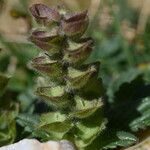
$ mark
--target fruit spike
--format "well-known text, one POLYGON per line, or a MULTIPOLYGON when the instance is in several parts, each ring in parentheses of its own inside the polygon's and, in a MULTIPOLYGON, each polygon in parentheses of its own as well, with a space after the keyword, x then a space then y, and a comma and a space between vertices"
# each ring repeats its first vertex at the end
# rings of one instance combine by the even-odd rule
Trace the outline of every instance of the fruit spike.
POLYGON ((101 99, 103 92, 103 88, 101 79, 98 79, 98 67, 97 63, 85 64, 86 59, 89 57, 93 49, 93 41, 91 38, 87 38, 83 37, 84 34, 88 26, 89 20, 87 11, 76 13, 69 13, 63 10, 63 14, 61 9, 51 8, 42 4, 34 4, 30 9, 32 14, 38 23, 42 23, 45 27, 42 26, 42 29, 38 29, 34 30, 31 34, 30 39, 33 43, 41 49, 39 56, 35 58, 30 62, 30 66, 41 75, 42 75, 44 79, 41 85, 37 89, 35 93, 49 105, 55 108, 56 111, 48 112, 46 115, 42 114, 40 124, 38 128, 38 133, 40 129, 44 133, 49 134, 50 139, 54 139, 58 140, 63 139, 68 139, 74 142, 79 149, 83 149, 92 143, 92 142, 99 134, 99 133, 105 129, 106 120, 102 117, 103 115, 101 110, 103 103, 101 99), (87 138, 85 134, 90 131, 87 138), (96 120, 92 120, 95 118, 96 116, 96 120), (43 115, 44 117, 44 122, 43 119, 43 115))

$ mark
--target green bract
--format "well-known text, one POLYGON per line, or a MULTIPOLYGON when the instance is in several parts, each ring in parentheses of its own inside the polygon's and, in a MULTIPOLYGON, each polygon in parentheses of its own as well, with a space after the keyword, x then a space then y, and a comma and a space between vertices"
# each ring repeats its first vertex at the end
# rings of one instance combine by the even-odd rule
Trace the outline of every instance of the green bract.
POLYGON ((36 71, 41 74, 43 75, 47 75, 52 81, 55 80, 55 81, 59 80, 59 82, 62 77, 62 66, 59 61, 55 60, 51 60, 48 56, 44 55, 46 56, 41 56, 37 57, 31 61, 30 66, 31 67, 36 71))
POLYGON ((39 87, 36 92, 36 94, 45 100, 46 100, 46 102, 53 105, 57 107, 62 107, 62 108, 67 106, 69 97, 68 93, 66 93, 65 88, 66 87, 61 86, 58 86, 54 87, 39 87))

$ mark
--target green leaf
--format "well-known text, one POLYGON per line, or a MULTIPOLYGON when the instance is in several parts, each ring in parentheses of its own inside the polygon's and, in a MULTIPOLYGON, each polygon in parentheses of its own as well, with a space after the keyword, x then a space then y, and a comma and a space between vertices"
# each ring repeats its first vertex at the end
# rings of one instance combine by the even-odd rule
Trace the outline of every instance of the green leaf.
POLYGON ((150 97, 146 97, 148 98, 144 98, 140 105, 139 105, 137 109, 141 114, 141 115, 142 116, 138 117, 131 122, 130 125, 131 130, 136 132, 140 130, 141 129, 145 129, 150 126, 150 97))
POLYGON ((142 74, 139 70, 135 69, 130 69, 130 70, 121 74, 120 75, 118 78, 111 83, 107 91, 107 95, 109 96, 109 101, 112 102, 114 101, 115 95, 119 90, 119 88, 120 90, 122 86, 123 87, 127 84, 129 84, 133 81, 137 79, 138 77, 142 75, 142 74))
POLYGON ((118 147, 125 147, 130 146, 136 143, 139 140, 132 134, 127 132, 121 131, 116 131, 116 129, 114 130, 109 128, 108 130, 108 128, 105 130, 100 134, 99 135, 89 146, 84 149, 87 150, 95 150, 112 149, 116 149, 118 147))
POLYGON ((27 90, 20 93, 19 94, 17 98, 17 101, 19 101, 20 107, 20 112, 24 112, 25 114, 25 112, 32 113, 33 113, 33 112, 35 108, 34 102, 35 102, 36 97, 33 92, 32 88, 28 88, 27 90))
POLYGON ((38 115, 28 114, 20 114, 19 116, 18 114, 17 120, 16 120, 19 125, 25 128, 23 129, 27 132, 31 132, 37 129, 39 122, 39 116, 38 115))
MULTIPOLYGON (((144 107, 145 109, 145 113, 147 112, 149 105, 145 103, 145 106, 140 107, 141 105, 144 97, 147 97, 149 94, 149 85, 146 85, 141 77, 138 77, 130 83, 120 87, 119 90, 115 95, 115 97, 113 103, 108 105, 108 107, 106 115, 109 121, 109 128, 118 129, 119 131, 122 130, 133 131, 133 127, 134 128, 136 129, 136 125, 138 125, 142 127, 144 125, 142 120, 137 121, 133 122, 133 121, 142 116, 144 116, 140 111, 143 111, 144 107), (139 106, 141 110, 139 110, 139 106)), ((149 119, 148 115, 145 114, 146 119, 145 117, 144 119, 146 124, 148 125, 149 119)))
POLYGON ((125 147, 135 144, 137 142, 137 138, 132 134, 122 131, 118 131, 120 132, 117 132, 117 136, 118 140, 109 144, 108 145, 103 147, 103 149, 113 149, 119 147, 125 147))

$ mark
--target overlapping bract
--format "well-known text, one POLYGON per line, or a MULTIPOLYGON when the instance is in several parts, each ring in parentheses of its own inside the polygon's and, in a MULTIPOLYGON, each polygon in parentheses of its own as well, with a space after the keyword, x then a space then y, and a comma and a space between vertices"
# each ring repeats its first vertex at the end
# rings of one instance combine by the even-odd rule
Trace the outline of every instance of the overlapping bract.
POLYGON ((31 13, 38 22, 43 24, 46 28, 38 29, 34 30, 31 34, 30 39, 35 45, 42 49, 42 54, 35 58, 31 61, 30 66, 40 74, 44 76, 49 78, 52 82, 48 82, 44 87, 38 87, 36 93, 39 96, 49 104, 57 108, 59 111, 55 112, 51 112, 47 114, 42 114, 40 124, 37 130, 40 130, 47 135, 48 134, 50 139, 68 139, 74 142, 80 149, 90 145, 93 141, 105 127, 106 122, 103 117, 101 109, 102 105, 102 101, 100 98, 102 94, 103 89, 101 80, 98 77, 98 70, 94 64, 85 65, 84 62, 89 56, 93 49, 93 40, 90 38, 84 38, 82 37, 88 26, 89 21, 87 11, 85 11, 78 13, 73 13, 61 12, 60 9, 54 8, 50 8, 42 4, 34 4, 30 9, 31 13), (99 117, 97 120, 92 119, 95 117, 99 117), (94 120, 91 122, 90 120, 94 120))
POLYGON ((61 16, 60 15, 58 11, 54 8, 50 8, 47 6, 43 4, 34 4, 31 8, 30 6, 30 11, 35 18, 38 22, 43 24, 45 25, 50 24, 54 22, 58 22, 59 21, 61 16))
POLYGON ((67 36, 73 39, 78 39, 78 37, 81 37, 84 33, 86 30, 88 26, 88 20, 89 20, 88 18, 87 11, 82 11, 84 12, 78 13, 65 15, 64 18, 61 23, 63 31, 64 31, 67 36))

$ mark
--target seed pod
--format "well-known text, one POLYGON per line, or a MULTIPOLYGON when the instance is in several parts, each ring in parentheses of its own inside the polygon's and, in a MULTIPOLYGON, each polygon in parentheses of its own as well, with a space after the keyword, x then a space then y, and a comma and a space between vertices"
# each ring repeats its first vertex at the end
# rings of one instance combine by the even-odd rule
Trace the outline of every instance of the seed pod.
POLYGON ((72 89, 79 89, 83 87, 88 81, 93 74, 94 72, 95 74, 96 70, 94 67, 90 67, 87 71, 81 71, 71 68, 68 69, 68 74, 67 79, 66 83, 67 81, 67 86, 71 88, 72 89))
POLYGON ((50 8, 47 6, 43 4, 35 4, 30 7, 30 11, 36 20, 36 21, 45 25, 47 25, 51 24, 55 22, 59 22, 61 17, 61 16, 56 8, 50 8))
POLYGON ((62 77, 62 67, 60 63, 56 60, 50 60, 50 58, 49 57, 45 55, 46 56, 42 55, 44 56, 40 56, 33 59, 30 64, 33 69, 42 74, 47 75, 51 78, 52 81, 56 80, 54 81, 56 81, 62 77))
POLYGON ((97 110, 103 106, 102 100, 100 99, 97 100, 97 99, 91 101, 87 100, 84 99, 78 96, 76 96, 75 99, 75 104, 76 102, 74 109, 73 107, 73 111, 70 113, 70 117, 71 116, 82 119, 85 118, 89 117, 90 116, 96 112, 97 110))
POLYGON ((65 49, 63 61, 64 59, 64 62, 68 62, 68 63, 73 65, 75 66, 79 65, 83 65, 83 62, 88 58, 90 54, 93 49, 92 50, 93 41, 91 40, 87 40, 87 41, 79 43, 75 43, 70 41, 69 46, 67 49, 65 49))
POLYGON ((59 51, 62 46, 62 44, 64 37, 59 35, 58 30, 60 29, 56 29, 56 31, 49 32, 43 31, 39 31, 37 30, 33 31, 29 39, 36 45, 42 49, 45 50, 51 55, 59 52, 59 51))
POLYGON ((49 104, 54 105, 52 106, 63 108, 68 106, 68 95, 65 90, 65 87, 61 86, 57 86, 55 87, 41 87, 37 88, 36 95, 38 95, 39 96, 49 104))
POLYGON ((73 39, 74 40, 76 40, 82 36, 86 30, 88 26, 89 22, 88 15, 87 16, 87 11, 82 11, 84 12, 71 14, 67 15, 64 15, 64 19, 62 20, 61 25, 63 30, 66 35, 67 36, 73 39))

